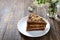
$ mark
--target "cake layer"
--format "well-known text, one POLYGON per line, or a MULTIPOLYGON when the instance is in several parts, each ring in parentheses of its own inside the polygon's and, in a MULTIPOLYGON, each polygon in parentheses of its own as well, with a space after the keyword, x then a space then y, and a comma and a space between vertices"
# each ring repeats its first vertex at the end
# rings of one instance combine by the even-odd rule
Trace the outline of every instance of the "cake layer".
POLYGON ((28 29, 29 25, 27 28, 27 31, 33 31, 40 30, 44 30, 46 28, 44 27, 39 27, 41 28, 37 27, 33 28, 35 27, 29 28, 28 29))
POLYGON ((29 25, 47 25, 44 23, 26 23, 29 25))
POLYGON ((42 27, 42 26, 46 27, 46 25, 41 25, 43 24, 39 25, 41 24, 31 24, 26 26, 34 26, 32 27, 36 26, 39 27, 37 26, 42 27))

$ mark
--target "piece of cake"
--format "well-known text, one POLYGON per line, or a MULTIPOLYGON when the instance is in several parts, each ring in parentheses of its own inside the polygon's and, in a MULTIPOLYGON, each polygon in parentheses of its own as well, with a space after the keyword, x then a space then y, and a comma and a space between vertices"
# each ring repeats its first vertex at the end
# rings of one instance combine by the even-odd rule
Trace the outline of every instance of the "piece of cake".
POLYGON ((31 31, 38 30, 44 30, 46 26, 47 23, 39 16, 33 13, 31 13, 28 18, 27 23, 27 31, 31 31))

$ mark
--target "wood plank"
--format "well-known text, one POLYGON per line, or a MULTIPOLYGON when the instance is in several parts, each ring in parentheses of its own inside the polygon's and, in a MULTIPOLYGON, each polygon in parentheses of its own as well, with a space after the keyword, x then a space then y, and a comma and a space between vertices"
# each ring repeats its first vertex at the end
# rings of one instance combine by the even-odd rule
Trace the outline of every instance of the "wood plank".
POLYGON ((28 14, 31 12, 28 11, 28 7, 31 7, 29 6, 35 7, 34 13, 36 13, 36 9, 37 9, 35 5, 33 5, 33 1, 35 0, 24 0, 24 8, 25 6, 24 11, 24 16, 30 15, 28 14))
POLYGON ((24 14, 24 1, 23 0, 15 0, 15 1, 13 1, 13 3, 11 5, 13 4, 12 8, 11 9, 10 13, 7 13, 10 14, 11 13, 11 15, 12 17, 11 17, 10 21, 8 22, 8 24, 7 24, 7 29, 6 29, 5 35, 4 35, 3 40, 21 40, 20 34, 19 33, 17 29, 17 24, 19 20, 23 17, 24 14), (13 3, 14 3, 14 4, 13 3))
POLYGON ((3 40, 20 40, 20 38, 21 40, 20 35, 17 29, 17 23, 20 18, 21 17, 17 18, 15 17, 16 15, 17 14, 13 15, 10 16, 12 16, 10 20, 9 22, 8 20, 7 28, 5 34, 3 38, 3 40), (17 19, 17 20, 16 21, 16 19, 17 19))
POLYGON ((7 28, 7 24, 11 17, 10 14, 7 14, 2 16, 0 22, 1 20, 0 25, 0 40, 2 40, 3 37, 6 29, 7 28), (7 20, 7 18, 8 18, 8 19, 7 20))
POLYGON ((55 34, 58 40, 60 40, 60 22, 55 20, 53 21, 55 26, 55 31, 56 33, 55 34))
POLYGON ((17 25, 16 27, 17 24, 16 23, 18 22, 14 21, 15 22, 9 21, 9 23, 7 25, 7 29, 4 36, 3 40, 20 40, 21 38, 19 33, 17 29, 17 25))

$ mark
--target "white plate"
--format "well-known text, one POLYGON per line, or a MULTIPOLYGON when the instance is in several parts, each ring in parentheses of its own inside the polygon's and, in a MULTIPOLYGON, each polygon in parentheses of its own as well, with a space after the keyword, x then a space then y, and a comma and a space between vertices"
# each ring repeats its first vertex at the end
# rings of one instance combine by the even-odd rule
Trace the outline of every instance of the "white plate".
POLYGON ((47 24, 45 30, 41 31, 43 30, 37 31, 26 31, 27 23, 28 16, 27 16, 23 18, 18 22, 17 26, 18 30, 18 31, 27 36, 32 37, 40 37, 46 34, 47 34, 50 29, 50 25, 48 21, 44 18, 43 18, 46 22, 47 24))

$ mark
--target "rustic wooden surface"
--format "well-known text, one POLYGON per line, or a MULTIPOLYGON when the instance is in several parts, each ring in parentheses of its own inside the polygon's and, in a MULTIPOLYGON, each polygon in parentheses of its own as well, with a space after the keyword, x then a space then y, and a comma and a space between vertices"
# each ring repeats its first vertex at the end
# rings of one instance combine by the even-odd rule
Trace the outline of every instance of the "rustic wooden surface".
POLYGON ((46 14, 42 8, 38 8, 37 13, 39 15, 46 18, 48 21, 49 19, 50 25, 51 27, 49 32, 45 35, 41 37, 33 38, 22 35, 19 31, 18 33, 17 26, 17 24, 19 20, 23 17, 27 16, 29 14, 28 9, 28 7, 32 4, 33 0, 0 0, 0 40, 60 40, 60 22, 57 21, 53 19, 47 17, 46 14), (45 13, 42 13, 43 12, 45 13))

